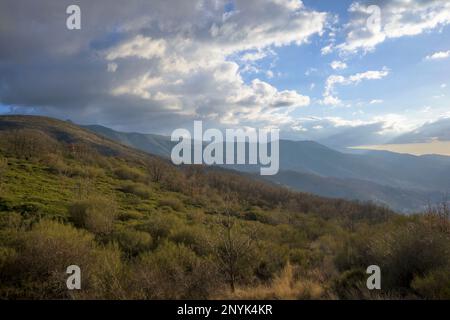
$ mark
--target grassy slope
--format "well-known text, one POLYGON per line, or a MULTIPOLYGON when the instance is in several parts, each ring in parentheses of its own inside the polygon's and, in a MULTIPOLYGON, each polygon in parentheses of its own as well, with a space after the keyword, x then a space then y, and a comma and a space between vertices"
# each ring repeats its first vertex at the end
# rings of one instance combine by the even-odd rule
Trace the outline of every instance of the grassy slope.
MULTIPOLYGON (((159 159, 100 137, 69 123, 44 117, 0 117, 0 159, 7 159, 0 163, 0 271, 2 278, 0 298, 203 298, 226 297, 265 298, 323 298, 372 297, 360 287, 365 264, 394 264, 383 254, 401 241, 393 236, 400 233, 410 247, 407 225, 413 223, 419 231, 425 228, 423 237, 440 237, 434 243, 445 243, 441 246, 420 248, 416 243, 413 247, 428 254, 427 259, 435 259, 431 252, 444 250, 447 238, 434 230, 423 227, 421 219, 401 217, 376 206, 322 198, 293 192, 226 172, 193 167, 178 169, 159 159), (66 261, 89 265, 88 288, 75 296, 65 290, 61 279, 66 261), (88 213, 94 217, 115 211, 111 229, 105 231, 97 225, 79 225, 68 209, 79 203, 97 203, 88 213), (235 294, 229 290, 230 281, 223 249, 230 246, 236 250, 235 294), (46 135, 26 146, 25 150, 36 147, 33 154, 24 155, 12 147, 20 145, 22 135, 28 140, 40 134, 46 135), (367 257, 366 245, 387 238, 392 233, 393 240, 367 257), (227 243, 225 226, 232 221, 232 241, 227 243), (338 291, 336 282, 351 289, 338 291), (55 226, 46 220, 59 221, 55 226), (111 279, 116 279, 115 286, 110 285, 111 279), (62 252, 54 257, 51 252, 62 252), (106 271, 102 268, 112 266, 106 271)), ((429 263, 421 276, 448 262, 429 263)), ((387 295, 397 294, 399 284, 393 280, 387 295)), ((430 293, 423 289, 423 297, 433 297, 430 293)))

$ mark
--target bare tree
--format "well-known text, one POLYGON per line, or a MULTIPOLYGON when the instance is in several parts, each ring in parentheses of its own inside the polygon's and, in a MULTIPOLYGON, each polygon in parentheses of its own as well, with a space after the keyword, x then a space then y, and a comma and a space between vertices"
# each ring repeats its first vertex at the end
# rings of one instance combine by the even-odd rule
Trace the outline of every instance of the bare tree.
POLYGON ((236 225, 236 219, 233 217, 231 195, 226 197, 225 201, 224 216, 220 222, 220 229, 214 251, 219 263, 219 267, 224 274, 229 285, 231 291, 235 292, 236 285, 237 281, 243 277, 251 265, 252 250, 253 238, 251 233, 239 231, 236 225))

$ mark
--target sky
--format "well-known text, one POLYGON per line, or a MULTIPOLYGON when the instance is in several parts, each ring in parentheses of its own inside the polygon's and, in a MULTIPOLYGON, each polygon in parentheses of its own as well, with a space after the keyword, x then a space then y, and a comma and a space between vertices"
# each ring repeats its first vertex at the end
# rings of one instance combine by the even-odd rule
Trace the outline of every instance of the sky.
POLYGON ((388 142, 395 137, 424 125, 450 117, 450 0, 372 0, 368 1, 292 0, 152 0, 106 1, 49 1, 2 0, 0 4, 0 113, 41 114, 85 124, 101 124, 117 130, 169 134, 176 128, 191 128, 194 120, 202 120, 205 127, 222 128, 279 128, 283 138, 321 141, 342 146, 368 145, 388 142), (73 3, 81 8, 81 30, 66 29, 66 7, 73 3))

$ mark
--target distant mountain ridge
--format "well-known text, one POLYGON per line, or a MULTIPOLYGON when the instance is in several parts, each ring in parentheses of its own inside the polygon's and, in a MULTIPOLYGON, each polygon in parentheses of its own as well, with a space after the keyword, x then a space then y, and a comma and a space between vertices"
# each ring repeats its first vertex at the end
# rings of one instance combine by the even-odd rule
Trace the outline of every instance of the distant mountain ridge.
MULTIPOLYGON (((419 211, 430 203, 442 201, 450 188, 450 157, 436 156, 416 156, 380 151, 363 154, 348 154, 337 151, 312 141, 300 141, 280 140, 280 171, 277 175, 265 177, 266 179, 299 191, 307 192, 323 196, 359 200, 369 200, 392 207, 397 210, 406 212, 419 211)), ((170 152, 175 143, 171 141, 169 137, 151 134, 129 133, 120 132, 104 127, 96 125, 84 127, 106 137, 124 144, 147 152, 165 157, 170 157, 170 152)), ((249 173, 256 173, 260 166, 247 165, 234 165, 225 167, 249 173)))
POLYGON ((396 144, 415 143, 419 143, 428 142, 433 140, 446 141, 450 141, 450 118, 445 118, 434 122, 428 123, 413 131, 402 135, 396 138, 388 143, 396 144))

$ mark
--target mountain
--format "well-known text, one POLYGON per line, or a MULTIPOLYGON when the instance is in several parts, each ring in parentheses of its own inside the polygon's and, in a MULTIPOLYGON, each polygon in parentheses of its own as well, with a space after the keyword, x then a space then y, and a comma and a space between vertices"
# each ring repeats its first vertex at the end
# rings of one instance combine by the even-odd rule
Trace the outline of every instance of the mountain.
POLYGON ((281 185, 288 186, 294 190, 315 194, 331 198, 352 199, 357 199, 363 201, 370 201, 378 204, 387 206, 399 212, 406 212, 417 211, 424 208, 429 204, 434 203, 438 203, 445 198, 445 194, 438 192, 428 192, 411 190, 391 187, 382 185, 365 180, 351 179, 346 179, 331 177, 324 177, 317 175, 292 171, 280 171, 277 175, 264 177, 268 180, 281 185))
POLYGON ((170 141, 170 138, 164 136, 151 134, 131 133, 119 132, 103 126, 97 125, 88 125, 83 127, 89 130, 97 133, 110 139, 135 148, 157 155, 165 157, 169 156, 174 143, 170 141))
POLYGON ((420 143, 429 142, 433 140, 444 141, 450 141, 450 118, 445 118, 434 122, 428 123, 417 129, 411 132, 402 135, 396 138, 389 142, 391 144, 399 144, 416 143, 420 143))
MULTIPOLYGON (((341 197, 346 199, 369 200, 385 205, 399 211, 408 212, 421 210, 429 204, 442 201, 450 189, 450 157, 438 156, 415 156, 382 151, 372 151, 361 154, 350 154, 337 151, 312 141, 300 141, 280 140, 280 171, 277 175, 266 178, 272 182, 287 186, 295 190, 306 192, 328 197, 341 197)), ((91 130, 115 140, 151 153, 169 157, 172 145, 169 138, 156 135, 147 135, 136 133, 123 133, 99 126, 87 126, 91 130)), ((250 173, 255 173, 259 170, 259 166, 237 165, 227 166, 232 169, 250 173)))

